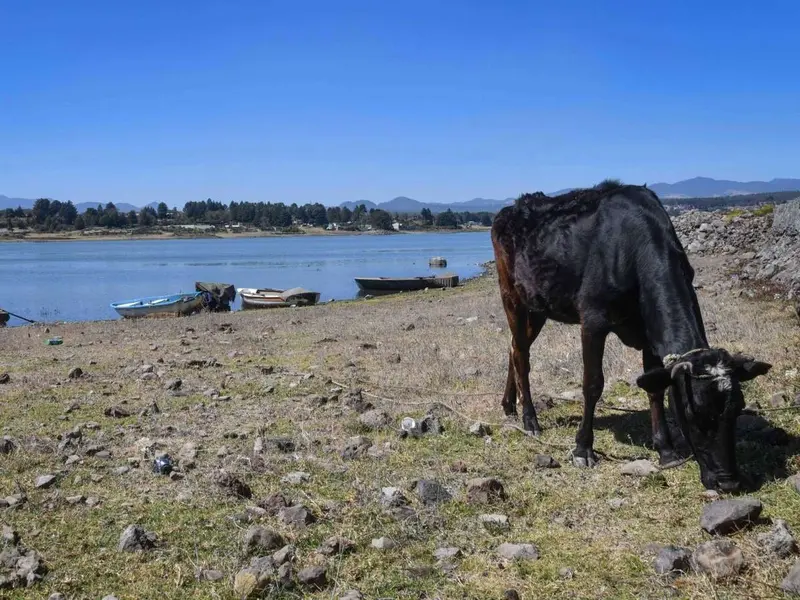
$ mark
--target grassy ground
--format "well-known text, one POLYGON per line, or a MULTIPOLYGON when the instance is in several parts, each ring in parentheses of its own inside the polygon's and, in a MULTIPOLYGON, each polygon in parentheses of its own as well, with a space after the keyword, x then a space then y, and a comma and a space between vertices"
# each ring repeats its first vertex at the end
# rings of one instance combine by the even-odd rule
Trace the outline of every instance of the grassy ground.
MULTIPOLYGON (((0 373, 9 372, 12 381, 0 387, 0 425, 20 448, 0 458, 0 498, 24 489, 29 499, 20 509, 0 509, 0 522, 17 528, 24 544, 42 553, 50 572, 42 583, 28 590, 0 591, 4 598, 43 598, 57 590, 70 598, 95 599, 113 593, 123 599, 234 598, 232 576, 247 563, 242 544, 244 510, 279 490, 309 508, 318 521, 299 532, 266 515, 252 522, 276 530, 298 547, 297 568, 326 563, 330 585, 320 593, 301 588, 272 597, 332 599, 355 587, 367 598, 501 598, 505 589, 514 587, 523 598, 780 598, 776 587, 793 562, 763 556, 754 539, 767 525, 732 536, 747 558, 748 568, 740 579, 716 584, 696 574, 671 582, 653 574, 648 543, 694 546, 708 538, 698 525, 705 498, 694 462, 645 480, 624 477, 615 458, 652 458, 645 398, 627 383, 640 372, 638 354, 611 340, 605 358, 607 391, 598 413, 595 447, 611 457, 592 470, 578 470, 565 459, 581 414, 578 402, 562 402, 539 415, 546 432, 538 441, 499 426, 509 338, 494 278, 489 275, 461 288, 314 307, 135 322, 100 322, 0 330, 0 373), (433 508, 421 506, 413 491, 407 491, 416 518, 398 522, 378 502, 382 486, 408 487, 422 478, 437 479, 454 498, 433 508), (175 457, 188 440, 198 443, 197 466, 178 481, 152 473, 140 447, 151 444, 175 457), (392 416, 390 428, 366 432, 343 395, 324 403, 338 385, 363 388, 369 401, 392 416), (442 435, 400 440, 396 431, 403 416, 422 417, 436 400, 460 412, 437 408, 446 429, 442 435), (465 481, 485 475, 501 479, 509 498, 491 507, 466 503, 465 481), (116 552, 120 532, 134 522, 159 535, 160 547, 143 555, 116 552), (542 553, 538 562, 508 563, 497 556, 496 547, 505 541, 534 543, 542 553), (213 481, 222 467, 252 486, 252 500, 231 499, 213 481), (83 423, 81 461, 65 467, 66 452, 57 452, 60 435, 83 423), (357 545, 351 554, 325 559, 314 550, 331 535, 343 535, 357 545), (367 435, 378 451, 352 461, 339 456, 348 436, 367 435), (288 454, 267 446, 263 455, 253 455, 255 436, 292 438, 297 448, 288 454), (452 571, 438 567, 432 551, 441 546, 456 546, 463 552, 452 571), (490 532, 478 521, 480 513, 507 514, 511 529, 490 532), (495 423, 490 440, 468 435, 473 419, 495 423), (558 469, 535 469, 532 461, 537 453, 551 454, 564 465, 558 469), (219 569, 226 576, 219 582, 196 581, 196 568, 219 569), (35 490, 35 477, 49 473, 60 476, 54 488, 35 490), (371 539, 388 536, 399 544, 392 551, 371 548, 371 539), (280 481, 293 470, 310 473, 308 482, 292 485, 280 481), (89 444, 100 444, 111 453, 110 459, 84 455, 89 444), (171 395, 163 386, 170 378, 181 378, 184 395, 171 395), (160 374, 154 380, 142 380, 138 368, 149 363, 160 374), (99 499, 95 507, 65 501, 74 494, 99 499), (109 407, 120 406, 134 415, 120 419, 104 415, 109 407), (141 466, 119 476, 113 472, 133 457, 141 466), (194 368, 187 361, 216 359, 218 366, 194 368), (64 338, 63 346, 47 346, 43 341, 56 334, 64 338), (75 365, 86 373, 75 380, 66 376, 75 365), (138 415, 155 401, 161 413, 138 415), (203 394, 214 387, 229 400, 203 394), (643 410, 618 413, 611 406, 643 410)), ((747 401, 764 405, 774 392, 798 393, 798 327, 782 304, 702 295, 701 302, 712 342, 732 350, 745 350, 774 364, 772 372, 747 388, 747 401)), ((738 448, 743 470, 769 479, 757 493, 769 518, 783 518, 800 530, 800 496, 781 478, 800 467, 790 448, 742 440, 738 448)), ((549 323, 533 347, 531 382, 535 392, 571 396, 581 377, 578 329, 549 323)), ((770 420, 800 436, 800 420, 794 411, 771 412, 770 420)), ((698 263, 700 278, 711 276, 719 265, 698 263)))

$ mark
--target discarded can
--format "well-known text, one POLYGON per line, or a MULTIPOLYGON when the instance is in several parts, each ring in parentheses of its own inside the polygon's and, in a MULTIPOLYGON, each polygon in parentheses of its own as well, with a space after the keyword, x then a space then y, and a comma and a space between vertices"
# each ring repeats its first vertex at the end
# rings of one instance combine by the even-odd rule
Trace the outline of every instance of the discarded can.
POLYGON ((63 341, 61 337, 54 337, 46 340, 46 344, 49 345, 60 345, 64 342, 63 341))
POLYGON ((420 424, 414 419, 410 417, 405 417, 401 423, 401 430, 410 434, 420 434, 420 424))
POLYGON ((153 464, 153 472, 164 475, 168 475, 172 472, 173 468, 173 463, 172 458, 168 455, 163 455, 154 459, 153 464))

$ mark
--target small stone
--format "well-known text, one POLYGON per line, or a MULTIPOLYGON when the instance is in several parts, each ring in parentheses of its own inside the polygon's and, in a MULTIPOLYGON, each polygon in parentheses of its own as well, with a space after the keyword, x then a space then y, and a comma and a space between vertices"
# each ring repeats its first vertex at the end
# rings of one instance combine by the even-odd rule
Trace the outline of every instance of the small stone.
POLYGON ((258 502, 258 506, 266 510, 267 514, 274 516, 278 514, 280 510, 291 505, 291 501, 284 494, 278 493, 270 496, 262 501, 258 502))
POLYGON ((199 569, 196 573, 196 579, 200 581, 209 581, 213 582, 222 580, 225 574, 218 570, 208 569, 199 569))
POLYGON ((522 560, 537 560, 539 557, 539 553, 538 549, 535 545, 528 543, 517 544, 511 543, 502 543, 497 549, 497 553, 502 557, 509 560, 519 559, 522 560))
POLYGON ((310 481, 311 476, 310 473, 299 471, 289 473, 282 478, 281 482, 294 485, 298 485, 310 481))
POLYGON ((395 548, 397 545, 393 540, 387 537, 379 537, 381 538, 376 538, 371 541, 371 547, 381 550, 389 550, 395 548))
POLYGON ((116 596, 112 595, 107 595, 103 597, 102 600, 118 600, 118 598, 116 596))
POLYGON ((243 540, 246 552, 251 553, 266 551, 274 551, 284 546, 284 541, 281 535, 274 531, 259 526, 255 526, 249 528, 245 533, 243 540))
POLYGON ((657 574, 668 574, 674 572, 688 573, 691 568, 691 558, 692 554, 690 550, 685 548, 670 545, 661 548, 655 560, 654 567, 657 574))
POLYGON ((180 467, 185 470, 196 468, 196 459, 199 451, 197 444, 193 442, 186 442, 180 449, 177 456, 180 467))
POLYGON ((549 469, 558 468, 561 466, 559 462, 550 455, 542 454, 537 454, 534 458, 534 464, 536 468, 551 468, 549 469))
POLYGON ((0 384, 6 384, 10 382, 11 380, 10 375, 7 373, 4 373, 0 374, 0 384))
POLYGON ((303 585, 315 589, 322 589, 327 586, 327 578, 326 569, 321 566, 312 566, 302 569, 298 574, 298 581, 303 585))
POLYGON ((771 553, 776 555, 780 558, 786 558, 797 551, 796 541, 785 520, 779 519, 775 519, 771 532, 759 534, 757 538, 759 545, 771 553))
POLYGON ((165 384, 164 388, 168 391, 176 391, 180 389, 182 385, 182 379, 169 379, 165 384))
POLYGON ((66 458, 65 462, 65 466, 70 466, 76 463, 80 462, 81 458, 77 455, 71 455, 66 458))
POLYGON ((480 522, 484 525, 484 527, 490 530, 505 530, 510 527, 508 515, 499 514, 481 514, 478 518, 480 522))
POLYGON ((367 451, 372 445, 372 440, 363 436, 355 436, 350 438, 349 438, 341 454, 343 459, 353 459, 361 457, 365 455, 367 451))
POLYGON ((169 474, 169 476, 170 480, 175 481, 179 481, 185 478, 185 476, 182 472, 173 470, 169 474))
POLYGON ((386 412, 378 409, 372 409, 362 413, 359 417, 359 422, 364 427, 371 430, 377 430, 385 428, 390 424, 390 417, 386 412))
POLYGON ((131 471, 131 467, 127 465, 123 465, 116 468, 113 471, 115 475, 124 475, 131 471))
POLYGON ((364 596, 357 590, 348 590, 344 595, 340 596, 338 600, 364 600, 364 596))
POLYGON ((84 503, 86 499, 85 496, 81 495, 73 495, 75 496, 70 496, 66 497, 67 504, 68 503, 74 505, 84 503))
POLYGON ((441 484, 434 480, 423 479, 418 481, 416 487, 416 492, 420 500, 426 505, 433 505, 451 500, 452 496, 441 484))
POLYGON ((450 464, 450 471, 457 473, 464 473, 468 472, 468 467, 466 463, 462 460, 457 460, 450 464))
POLYGON ((736 530, 744 528, 754 523, 762 511, 762 504, 759 500, 749 497, 719 500, 705 506, 700 521, 701 527, 709 533, 723 535, 736 530))
POLYGON ((573 569, 569 567, 563 567, 559 569, 559 577, 563 580, 569 580, 573 579, 575 574, 573 569))
POLYGON ((272 559, 275 564, 279 566, 294 561, 296 553, 296 549, 294 545, 289 544, 284 546, 279 550, 272 555, 272 559))
POLYGON ((710 575, 713 579, 723 579, 735 576, 744 568, 744 558, 742 552, 729 538, 719 538, 704 543, 698 546, 693 553, 691 562, 692 566, 696 571, 710 575))
POLYGON ((284 524, 295 528, 302 529, 316 520, 313 514, 303 505, 296 505, 282 509, 278 514, 279 521, 284 524))
POLYGON ((6 525, 2 525, 2 533, 1 537, 4 542, 12 545, 16 545, 19 541, 19 535, 17 531, 6 525))
POLYGON ((780 585, 781 589, 786 592, 798 595, 800 595, 800 561, 796 562, 787 575, 782 581, 780 585))
POLYGON ((21 506, 27 502, 27 495, 23 493, 18 493, 6 497, 5 500, 9 508, 10 507, 21 506))
POLYGON ((216 484, 231 495, 242 498, 248 499, 252 497, 252 490, 248 485, 236 477, 224 471, 220 471, 215 477, 216 484))
POLYGON ((394 487, 384 487, 381 491, 380 501, 382 505, 389 507, 404 506, 410 503, 400 488, 394 487))
POLYGON ((317 551, 325 556, 342 555, 352 551, 355 546, 353 542, 345 538, 338 536, 332 536, 323 542, 317 551))
POLYGON ((462 553, 460 549, 456 547, 442 547, 436 549, 433 554, 434 558, 440 561, 451 560, 462 557, 462 553))
POLYGON ((132 414, 127 410, 118 406, 112 406, 104 411, 105 416, 113 418, 124 418, 128 417, 132 414))
POLYGON ((73 367, 68 373, 68 375, 67 375, 69 379, 77 379, 81 377, 82 377, 83 373, 82 369, 79 367, 73 367))
POLYGON ((120 537, 118 548, 119 552, 127 552, 146 551, 155 547, 157 538, 154 533, 148 532, 138 525, 129 525, 123 532, 120 537))
POLYGON ((491 477, 473 479, 467 482, 467 501, 471 503, 485 504, 500 501, 506 500, 507 497, 503 485, 498 479, 491 477))
POLYGON ((292 574, 293 570, 291 561, 278 566, 277 577, 278 581, 281 586, 288 587, 292 585, 292 574))
POLYGON ((615 497, 608 500, 608 503, 611 508, 615 510, 618 510, 628 503, 624 498, 615 497))
POLYGON ((92 496, 86 498, 85 503, 90 508, 98 505, 102 502, 99 498, 92 496))
POLYGON ((51 474, 43 475, 37 477, 34 484, 35 488, 40 489, 44 489, 48 488, 54 484, 57 480, 56 476, 51 474))
POLYGON ((509 589, 505 590, 503 595, 504 599, 505 600, 520 600, 520 598, 519 594, 516 590, 512 589, 509 589))
POLYGON ((0 454, 9 454, 15 450, 16 446, 12 439, 7 436, 3 436, 5 437, 0 438, 0 454))
POLYGON ((655 473, 659 470, 648 460, 641 459, 624 464, 621 468, 621 473, 627 475, 637 477, 645 477, 653 473, 655 473))
POLYGON ((474 422, 469 428, 469 434, 479 437, 483 437, 491 434, 491 428, 488 424, 480 422, 474 422))
POLYGON ((254 598, 260 597, 267 588, 271 581, 275 570, 270 568, 249 567, 241 570, 235 575, 233 589, 237 597, 248 600, 254 598))
POLYGON ((800 473, 798 474, 792 475, 791 477, 787 478, 787 482, 799 493, 800 493, 800 473))
POLYGON ((59 593, 56 592, 49 595, 47 600, 67 600, 65 596, 63 594, 59 593))

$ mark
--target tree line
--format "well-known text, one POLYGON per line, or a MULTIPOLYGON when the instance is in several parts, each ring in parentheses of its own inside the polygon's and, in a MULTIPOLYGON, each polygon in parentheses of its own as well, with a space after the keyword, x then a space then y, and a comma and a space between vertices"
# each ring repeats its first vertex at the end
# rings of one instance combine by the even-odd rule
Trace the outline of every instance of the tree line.
POLYGON ((304 205, 263 202, 232 202, 228 204, 212 200, 186 202, 182 210, 170 209, 163 201, 155 207, 147 206, 137 211, 121 211, 111 202, 90 208, 79 214, 73 203, 42 198, 35 201, 31 209, 6 209, 3 213, 6 229, 32 229, 43 232, 78 230, 93 228, 146 228, 176 225, 210 225, 221 226, 234 223, 255 228, 271 230, 288 230, 298 225, 326 228, 331 223, 344 230, 357 230, 369 227, 381 230, 392 230, 395 222, 400 223, 403 229, 456 228, 472 223, 487 226, 491 224, 494 214, 487 212, 454 212, 450 210, 434 215, 428 208, 417 214, 393 214, 378 208, 367 209, 363 203, 351 209, 347 207, 327 207, 320 203, 308 203, 304 205))

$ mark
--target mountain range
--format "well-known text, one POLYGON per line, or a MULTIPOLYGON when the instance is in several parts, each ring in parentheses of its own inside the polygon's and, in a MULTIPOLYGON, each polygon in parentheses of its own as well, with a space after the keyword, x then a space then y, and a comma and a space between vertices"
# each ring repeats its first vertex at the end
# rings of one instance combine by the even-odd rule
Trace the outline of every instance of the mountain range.
MULTIPOLYGON (((767 181, 754 181, 744 182, 728 180, 718 180, 706 177, 696 177, 674 183, 656 183, 647 186, 663 198, 694 198, 732 196, 757 193, 763 193, 800 190, 800 179, 780 178, 767 181)), ((501 208, 513 203, 514 198, 498 199, 476 198, 468 201, 452 203, 430 203, 422 202, 403 196, 399 196, 387 202, 377 203, 367 200, 345 202, 339 205, 353 210, 357 205, 364 204, 367 209, 378 208, 394 213, 418 213, 425 207, 433 213, 443 212, 449 209, 458 212, 496 212, 501 208)), ((0 210, 8 208, 32 208, 34 201, 33 199, 12 198, 0 195, 0 210)), ((117 209, 122 213, 140 209, 128 203, 117 203, 117 209)), ((75 205, 79 212, 83 212, 88 208, 96 208, 97 203, 79 203, 75 205)), ((548 194, 557 195, 570 190, 563 189, 548 194)), ((147 205, 156 208, 158 202, 153 202, 147 205)))

